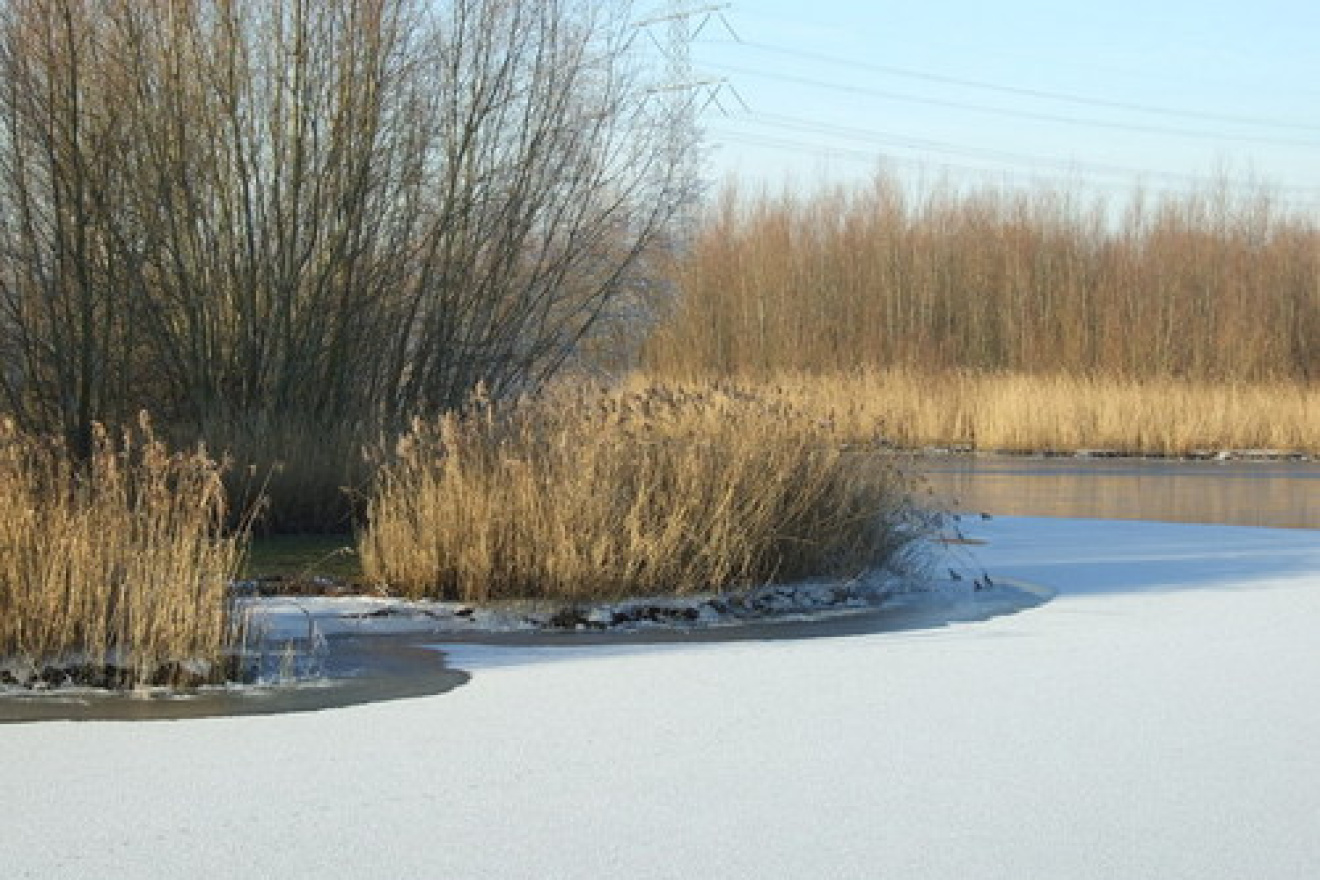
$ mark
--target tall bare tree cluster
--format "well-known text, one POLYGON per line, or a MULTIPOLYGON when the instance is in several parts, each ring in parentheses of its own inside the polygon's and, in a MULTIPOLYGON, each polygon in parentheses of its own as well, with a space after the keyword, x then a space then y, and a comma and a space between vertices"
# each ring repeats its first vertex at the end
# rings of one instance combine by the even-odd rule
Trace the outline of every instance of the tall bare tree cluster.
POLYGON ((1160 198, 1135 195, 1122 207, 1069 190, 960 189, 942 185, 923 191, 881 174, 870 187, 780 196, 729 189, 705 223, 682 270, 683 297, 670 318, 648 342, 645 364, 659 375, 772 377, 784 373, 845 374, 860 369, 903 367, 934 373, 961 370, 1130 379, 1177 377, 1223 383, 1320 380, 1320 225, 1313 216, 1286 211, 1263 193, 1237 197, 1222 189, 1160 198))
POLYGON ((0 382, 9 411, 26 427, 60 431, 85 450, 94 420, 118 421, 145 407, 167 423, 204 433, 215 423, 384 426, 453 406, 481 382, 495 394, 540 383, 570 360, 582 342, 646 291, 648 265, 681 181, 635 40, 629 2, 604 0, 0 0, 0 382))

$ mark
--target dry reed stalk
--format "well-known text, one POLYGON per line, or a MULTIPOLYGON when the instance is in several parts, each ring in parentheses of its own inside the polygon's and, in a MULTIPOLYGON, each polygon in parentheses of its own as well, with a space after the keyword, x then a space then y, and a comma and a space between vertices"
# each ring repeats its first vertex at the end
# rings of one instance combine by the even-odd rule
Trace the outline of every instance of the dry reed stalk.
POLYGON ((686 392, 656 387, 618 394, 560 390, 541 399, 498 407, 486 406, 416 425, 381 472, 359 547, 367 576, 405 594, 477 601, 505 598, 587 599, 702 592, 823 574, 849 574, 897 557, 912 538, 903 477, 886 456, 850 454, 817 425, 781 401, 712 385, 686 392))
POLYGON ((1103 449, 1134 455, 1184 456, 1208 451, 1261 449, 1320 454, 1320 386, 1298 382, 1225 382, 1164 379, 1133 380, 1003 374, 927 373, 908 369, 824 375, 783 375, 765 384, 797 410, 818 422, 829 422, 837 435, 853 442, 871 442, 878 438, 907 449, 931 446, 968 446, 983 450, 1024 451, 1103 449))
POLYGON ((31 682, 49 667, 81 669, 81 678, 124 686, 202 679, 217 675, 231 633, 227 586, 238 567, 242 550, 239 537, 220 537, 226 507, 219 466, 202 451, 170 454, 143 418, 139 428, 116 439, 101 427, 95 431, 90 458, 79 463, 58 443, 24 435, 7 422, 0 426, 0 656, 12 679, 31 682))

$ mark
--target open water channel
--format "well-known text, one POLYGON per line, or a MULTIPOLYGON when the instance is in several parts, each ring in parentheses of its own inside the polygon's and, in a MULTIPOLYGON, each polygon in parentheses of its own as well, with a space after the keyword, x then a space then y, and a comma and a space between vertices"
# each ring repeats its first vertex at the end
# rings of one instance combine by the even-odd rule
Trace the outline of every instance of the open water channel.
POLYGON ((1139 520, 1287 528, 1320 528, 1320 461, 1193 461, 1011 457, 931 457, 921 464, 933 495, 954 510, 1009 515, 1139 520))

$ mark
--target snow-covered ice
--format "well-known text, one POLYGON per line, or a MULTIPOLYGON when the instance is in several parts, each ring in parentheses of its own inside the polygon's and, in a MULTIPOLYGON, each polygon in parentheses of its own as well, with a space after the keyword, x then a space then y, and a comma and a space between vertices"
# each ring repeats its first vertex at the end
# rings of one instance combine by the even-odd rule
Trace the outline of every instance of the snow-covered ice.
POLYGON ((965 530, 989 543, 969 549, 993 576, 1046 583, 1060 594, 1040 607, 979 622, 845 638, 571 650, 548 663, 537 650, 461 646, 450 661, 475 672, 470 683, 446 695, 297 715, 146 723, 48 723, 1 726, 0 877, 345 877, 422 878, 754 877, 1037 878, 1312 878, 1320 875, 1320 532, 1025 518, 970 523, 965 530))

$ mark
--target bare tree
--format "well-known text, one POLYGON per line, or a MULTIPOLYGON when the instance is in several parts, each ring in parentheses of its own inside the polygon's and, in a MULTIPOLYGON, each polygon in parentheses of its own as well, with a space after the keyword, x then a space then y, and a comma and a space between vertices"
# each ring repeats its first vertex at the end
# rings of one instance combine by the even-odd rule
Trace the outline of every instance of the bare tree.
POLYGON ((123 415, 129 374, 126 368, 137 342, 125 314, 126 283, 132 272, 132 254, 116 242, 102 219, 120 197, 115 162, 126 140, 123 119, 98 75, 109 49, 102 24, 81 2, 12 3, 0 21, 0 194, 0 320, 4 330, 0 351, 5 360, 3 387, 10 409, 22 422, 64 432, 74 450, 90 451, 92 421, 123 415))
POLYGON ((578 0, 0 0, 0 349, 8 365, 0 379, 10 410, 29 426, 84 437, 94 419, 116 420, 144 405, 178 428, 205 433, 236 424, 383 427, 460 404, 478 383, 496 394, 537 386, 561 369, 606 316, 640 289, 647 256, 667 220, 681 164, 668 147, 627 1, 578 0))
POLYGON ((667 218, 667 191, 679 185, 643 68, 636 65, 629 5, 545 0, 528 4, 498 0, 453 0, 436 13, 420 51, 418 150, 411 154, 421 186, 408 197, 418 219, 410 237, 421 244, 395 313, 394 351, 385 375, 391 417, 456 405, 479 382, 495 393, 541 384, 564 364, 610 306, 636 291, 638 271, 667 218))

